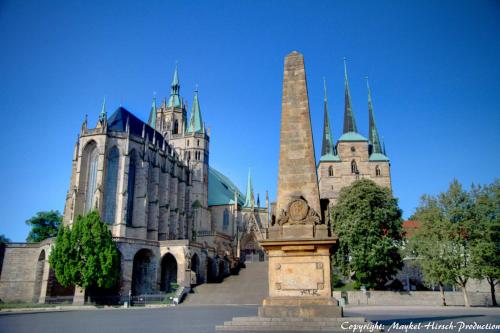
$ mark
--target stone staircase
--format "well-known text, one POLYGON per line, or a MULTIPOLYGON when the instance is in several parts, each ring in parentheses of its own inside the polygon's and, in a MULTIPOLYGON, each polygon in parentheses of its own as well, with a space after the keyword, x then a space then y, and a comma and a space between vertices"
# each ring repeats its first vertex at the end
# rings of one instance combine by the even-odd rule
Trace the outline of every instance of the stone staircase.
POLYGON ((186 305, 261 305, 264 298, 268 296, 268 262, 248 262, 245 268, 240 270, 239 275, 232 275, 228 277, 221 283, 208 283, 200 285, 194 288, 192 293, 189 293, 183 304, 186 305))

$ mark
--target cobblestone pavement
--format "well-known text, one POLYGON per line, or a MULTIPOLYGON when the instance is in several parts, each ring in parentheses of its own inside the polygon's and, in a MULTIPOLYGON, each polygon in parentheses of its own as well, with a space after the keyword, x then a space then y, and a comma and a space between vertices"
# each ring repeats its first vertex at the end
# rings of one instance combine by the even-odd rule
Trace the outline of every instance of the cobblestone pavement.
MULTIPOLYGON (((214 333, 214 327, 237 316, 256 316, 257 306, 181 306, 176 307, 145 309, 122 309, 46 312, 16 313, 0 313, 0 332, 17 333, 48 333, 71 332, 80 333, 84 332, 139 333, 159 332, 172 333, 214 333)), ((493 324, 500 325, 500 308, 477 308, 465 309, 461 307, 388 307, 376 306, 372 307, 350 307, 345 310, 346 316, 363 316, 370 320, 385 324, 385 332, 405 332, 405 325, 413 324, 413 327, 406 326, 409 332, 458 332, 460 328, 460 323, 469 324, 493 324), (438 329, 437 324, 447 325, 451 322, 455 327, 448 329, 444 327, 438 329), (434 329, 426 325, 434 322, 434 329), (401 326, 391 326, 394 322, 401 326), (420 328, 415 328, 420 322, 420 328)), ((500 329, 488 329, 480 330, 478 325, 468 329, 462 328, 460 332, 500 332, 500 329)), ((348 328, 348 317, 346 317, 346 328, 348 328)), ((345 331, 352 332, 352 328, 345 331)))

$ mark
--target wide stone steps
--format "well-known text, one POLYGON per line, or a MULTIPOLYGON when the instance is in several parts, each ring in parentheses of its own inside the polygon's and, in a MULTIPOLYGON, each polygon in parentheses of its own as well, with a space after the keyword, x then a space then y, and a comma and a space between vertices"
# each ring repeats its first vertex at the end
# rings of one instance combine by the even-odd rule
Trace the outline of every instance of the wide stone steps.
MULTIPOLYGON (((342 328, 342 324, 347 325, 351 325, 355 324, 359 325, 368 324, 362 317, 325 318, 279 318, 257 317, 236 317, 231 321, 227 321, 222 325, 216 326, 216 331, 278 331, 287 332, 291 331, 328 332, 344 332, 347 330, 342 328)), ((377 330, 373 330, 374 332, 378 332, 377 330)))
POLYGON ((238 275, 232 275, 224 279, 223 283, 209 283, 200 285, 194 288, 193 293, 189 293, 183 304, 186 305, 248 305, 246 304, 260 305, 265 297, 268 296, 268 279, 267 281, 268 262, 251 262, 246 264, 246 268, 241 269, 238 275))

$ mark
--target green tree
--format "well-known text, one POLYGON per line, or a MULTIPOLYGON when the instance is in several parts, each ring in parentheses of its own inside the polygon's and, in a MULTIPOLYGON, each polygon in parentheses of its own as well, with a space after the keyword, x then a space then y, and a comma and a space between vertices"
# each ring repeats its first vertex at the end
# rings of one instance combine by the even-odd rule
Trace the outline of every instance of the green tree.
POLYGON ((4 234, 0 234, 0 244, 4 244, 10 242, 10 239, 5 236, 4 234))
POLYGON ((474 266, 473 277, 480 279, 485 278, 489 283, 493 307, 497 305, 495 293, 495 286, 500 282, 500 180, 497 179, 491 184, 482 187, 480 186, 473 187, 471 192, 474 200, 475 231, 476 235, 472 248, 471 255, 471 261, 474 266))
POLYGON ((447 191, 436 196, 426 195, 422 196, 420 204, 412 218, 423 223, 420 229, 416 234, 414 240, 414 247, 417 253, 424 275, 424 280, 430 284, 438 284, 441 292, 443 305, 445 306, 443 284, 449 284, 458 285, 463 291, 465 306, 470 306, 468 295, 466 289, 467 282, 474 274, 475 269, 471 262, 471 255, 474 239, 474 220, 473 201, 469 193, 464 190, 458 181, 454 180, 447 191))
POLYGON ((114 242, 113 242, 111 233, 106 224, 101 221, 98 213, 94 211, 84 216, 79 216, 71 228, 62 226, 59 231, 55 244, 49 259, 50 264, 54 269, 57 280, 64 286, 76 285, 85 289, 94 288, 110 288, 114 286, 118 283, 120 275, 120 254, 114 242))
POLYGON ((370 288, 382 288, 387 281, 403 266, 402 259, 399 249, 402 241, 402 212, 389 189, 380 187, 370 180, 359 180, 341 190, 338 201, 332 211, 333 230, 339 238, 339 246, 333 258, 334 262, 344 275, 349 276, 358 284, 362 284, 370 288))
POLYGON ((26 240, 30 243, 43 241, 48 238, 55 237, 58 232, 59 226, 62 220, 62 215, 56 210, 52 210, 50 211, 43 211, 39 212, 34 216, 25 222, 25 223, 31 227, 31 231, 30 231, 26 240))

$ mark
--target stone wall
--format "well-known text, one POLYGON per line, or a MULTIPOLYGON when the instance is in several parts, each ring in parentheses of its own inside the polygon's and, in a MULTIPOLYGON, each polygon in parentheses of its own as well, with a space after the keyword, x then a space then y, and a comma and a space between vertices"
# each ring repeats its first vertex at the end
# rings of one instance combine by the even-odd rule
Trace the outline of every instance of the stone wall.
MULTIPOLYGON (((441 306, 441 297, 439 291, 420 291, 402 292, 380 291, 369 291, 365 292, 359 291, 349 291, 347 292, 333 292, 333 295, 337 300, 344 296, 348 305, 388 305, 413 306, 417 305, 430 306, 441 306)), ((468 292, 469 299, 472 306, 491 306, 491 297, 489 293, 481 292, 468 292)), ((456 306, 464 306, 464 300, 463 294, 460 290, 455 292, 445 292, 445 297, 447 305, 456 306)))
MULTIPOLYGON (((45 257, 48 261, 48 245, 44 243, 29 244, 19 243, 6 244, 2 266, 2 270, 0 278, 0 299, 4 302, 12 302, 19 301, 30 302, 38 300, 39 295, 34 296, 35 285, 37 274, 37 264, 40 253, 45 250, 45 257)), ((43 273, 48 273, 48 264, 47 267, 47 272, 43 272, 38 281, 38 292, 42 291, 41 285, 43 280, 43 273)), ((43 288, 44 292, 47 289, 43 288)))

